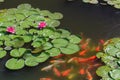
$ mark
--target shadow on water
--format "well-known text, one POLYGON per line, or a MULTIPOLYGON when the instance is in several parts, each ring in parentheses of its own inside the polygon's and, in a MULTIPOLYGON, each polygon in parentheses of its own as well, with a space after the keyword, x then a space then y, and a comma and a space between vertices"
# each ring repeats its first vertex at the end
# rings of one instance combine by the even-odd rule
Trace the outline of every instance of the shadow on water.
MULTIPOLYGON (((120 10, 117 10, 109 6, 94 5, 86 4, 83 3, 78 0, 76 2, 70 3, 69 3, 64 0, 51 0, 53 1, 47 0, 5 0, 5 2, 0 4, 0 9, 11 8, 15 7, 20 4, 23 3, 28 3, 32 5, 33 7, 42 9, 42 10, 46 9, 51 11, 53 12, 58 11, 56 12, 61 12, 64 16, 65 17, 61 20, 61 24, 60 27, 63 28, 69 29, 72 33, 77 34, 84 33, 86 37, 90 38, 97 42, 100 39, 106 39, 104 40, 114 37, 119 37, 120 35, 120 10)), ((49 64, 48 63, 48 62, 43 63, 38 66, 33 68, 29 68, 25 67, 24 69, 17 71, 10 71, 6 69, 3 65, 4 63, 5 65, 5 60, 0 60, 0 80, 39 80, 40 77, 45 76, 47 75, 52 76, 52 73, 50 72, 41 72, 40 69, 41 68, 49 64)), ((84 80, 86 79, 82 79, 80 80, 84 80)), ((99 79, 94 79, 97 80, 99 79)))

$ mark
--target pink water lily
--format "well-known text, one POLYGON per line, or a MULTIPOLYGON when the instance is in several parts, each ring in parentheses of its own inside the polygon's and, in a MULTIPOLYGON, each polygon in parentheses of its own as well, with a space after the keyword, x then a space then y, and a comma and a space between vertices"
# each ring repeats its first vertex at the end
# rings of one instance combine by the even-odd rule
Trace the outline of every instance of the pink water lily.
POLYGON ((39 29, 42 29, 46 27, 47 25, 47 23, 43 21, 44 22, 40 22, 38 26, 39 29))
POLYGON ((10 26, 8 27, 7 27, 6 31, 13 34, 15 33, 15 27, 10 26))

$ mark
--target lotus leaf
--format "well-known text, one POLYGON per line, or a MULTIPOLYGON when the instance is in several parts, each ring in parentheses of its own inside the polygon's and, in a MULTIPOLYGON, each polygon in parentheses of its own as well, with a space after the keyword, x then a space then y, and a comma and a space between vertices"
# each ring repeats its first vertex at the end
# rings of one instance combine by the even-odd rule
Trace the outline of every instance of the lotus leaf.
POLYGON ((60 54, 60 50, 57 48, 53 48, 49 50, 46 50, 46 53, 47 51, 50 55, 52 57, 56 56, 60 54))
POLYGON ((0 50, 0 59, 6 56, 7 52, 3 50, 0 50))
POLYGON ((47 52, 43 52, 39 54, 36 59, 38 61, 36 62, 42 63, 40 62, 45 62, 50 56, 47 52))
POLYGON ((12 58, 8 60, 5 65, 6 67, 7 68, 11 70, 15 70, 22 69, 24 66, 24 60, 22 59, 18 59, 12 58))
POLYGON ((26 49, 24 48, 20 48, 18 49, 13 49, 10 53, 11 56, 14 57, 20 57, 25 53, 26 49))
POLYGON ((43 49, 46 50, 52 48, 53 46, 50 42, 47 42, 43 45, 43 49))
POLYGON ((110 67, 106 66, 102 66, 98 68, 96 72, 98 76, 103 77, 107 77, 108 76, 108 72, 112 69, 110 67))
POLYGON ((27 58, 25 61, 25 65, 30 67, 37 66, 39 64, 36 59, 35 57, 30 57, 32 58, 27 58))
POLYGON ((76 44, 80 43, 81 39, 78 37, 74 35, 69 36, 68 38, 71 43, 75 43, 76 44))
POLYGON ((56 39, 52 40, 52 42, 54 46, 54 47, 58 48, 65 47, 68 45, 68 40, 64 39, 63 39, 59 38, 61 39, 56 39))
POLYGON ((34 41, 31 45, 34 47, 40 47, 41 46, 41 42, 39 41, 34 41))
POLYGON ((120 80, 120 69, 115 69, 109 72, 111 77, 115 80, 120 80))
POLYGON ((61 52, 65 54, 72 54, 77 52, 81 49, 80 48, 78 45, 74 44, 70 44, 65 48, 60 48, 61 52))
POLYGON ((57 29, 62 33, 61 36, 63 38, 69 37, 71 33, 67 30, 63 29, 57 29))

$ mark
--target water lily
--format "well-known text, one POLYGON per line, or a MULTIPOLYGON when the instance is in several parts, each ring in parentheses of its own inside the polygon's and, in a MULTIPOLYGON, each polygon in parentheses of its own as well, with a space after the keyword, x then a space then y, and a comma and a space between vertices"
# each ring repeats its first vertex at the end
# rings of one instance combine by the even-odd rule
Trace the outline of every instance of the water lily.
POLYGON ((15 28, 11 26, 9 27, 7 27, 6 31, 13 34, 15 33, 15 28))
POLYGON ((38 26, 39 29, 45 28, 47 25, 47 23, 45 22, 40 22, 38 26))

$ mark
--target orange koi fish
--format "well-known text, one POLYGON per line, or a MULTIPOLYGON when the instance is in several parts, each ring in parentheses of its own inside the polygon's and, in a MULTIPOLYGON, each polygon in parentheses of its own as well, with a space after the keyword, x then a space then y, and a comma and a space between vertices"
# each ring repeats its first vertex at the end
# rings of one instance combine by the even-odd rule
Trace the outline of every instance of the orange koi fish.
POLYGON ((52 80, 52 78, 40 78, 40 80, 52 80))
POLYGON ((89 80, 93 80, 93 78, 91 74, 87 69, 86 71, 87 75, 87 79, 89 80))
POLYGON ((98 46, 95 48, 95 52, 96 50, 97 52, 101 50, 100 47, 101 46, 98 46))
POLYGON ((84 50, 80 52, 79 53, 80 56, 84 56, 87 51, 88 50, 84 50))
POLYGON ((69 75, 72 69, 68 69, 62 72, 62 76, 65 77, 69 75))
POLYGON ((104 44, 105 43, 103 39, 101 39, 100 42, 102 44, 104 44))
POLYGON ((60 54, 60 55, 54 57, 55 59, 60 58, 64 56, 64 54, 60 54))
POLYGON ((53 72, 54 72, 56 76, 60 77, 61 75, 60 71, 55 67, 53 67, 53 72))
POLYGON ((85 70, 83 68, 79 70, 79 74, 84 75, 85 74, 85 70))
POLYGON ((89 61, 94 60, 98 57, 94 56, 92 56, 88 58, 76 58, 78 62, 88 62, 89 61))

